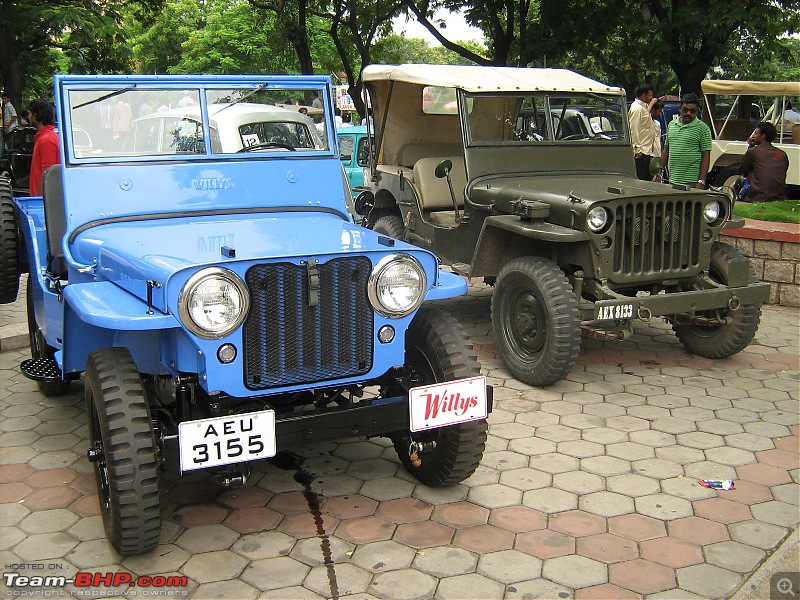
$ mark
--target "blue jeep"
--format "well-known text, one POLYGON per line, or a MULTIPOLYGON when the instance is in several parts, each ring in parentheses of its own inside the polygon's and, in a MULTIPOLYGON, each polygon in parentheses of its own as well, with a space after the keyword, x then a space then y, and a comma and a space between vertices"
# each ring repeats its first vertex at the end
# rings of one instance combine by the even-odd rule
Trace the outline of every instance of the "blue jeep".
POLYGON ((62 163, 43 174, 43 197, 12 197, 9 181, 0 181, 0 303, 16 300, 21 272, 28 272, 28 318, 32 357, 21 364, 23 374, 38 381, 44 395, 60 395, 84 373, 89 429, 88 458, 94 465, 106 534, 121 556, 147 552, 157 546, 161 527, 159 475, 165 468, 213 469, 224 484, 244 483, 251 463, 297 446, 360 436, 391 437, 402 464, 424 485, 457 484, 475 471, 484 451, 491 397, 476 356, 457 320, 424 302, 464 294, 465 280, 441 270, 434 254, 355 225, 348 207, 353 203, 343 179, 333 125, 330 80, 320 76, 56 76, 55 97, 62 144, 62 163), (320 136, 311 118, 278 105, 297 100, 307 103, 315 92, 325 102, 325 136, 320 136))
POLYGON ((339 128, 337 134, 342 164, 352 189, 362 188, 364 184, 364 169, 369 165, 370 149, 369 145, 370 141, 366 126, 358 126, 339 128))

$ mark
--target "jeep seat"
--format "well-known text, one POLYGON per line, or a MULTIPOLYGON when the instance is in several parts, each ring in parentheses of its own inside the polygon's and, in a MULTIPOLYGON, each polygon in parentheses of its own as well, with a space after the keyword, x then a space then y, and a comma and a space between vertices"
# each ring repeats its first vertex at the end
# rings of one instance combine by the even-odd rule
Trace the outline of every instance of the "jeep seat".
POLYGON ((66 219, 61 168, 59 163, 48 168, 43 172, 41 189, 43 194, 44 212, 47 236, 47 257, 48 269, 50 273, 60 278, 66 278, 68 270, 66 260, 62 251, 62 241, 66 231, 66 219))
POLYGON ((452 199, 446 178, 437 178, 435 174, 436 167, 444 160, 450 160, 453 165, 450 175, 453 190, 459 208, 464 207, 464 201, 467 178, 464 158, 459 156, 447 156, 445 157, 429 157, 418 160, 413 167, 414 180, 419 196, 421 208, 429 220, 435 224, 446 226, 457 226, 452 199))

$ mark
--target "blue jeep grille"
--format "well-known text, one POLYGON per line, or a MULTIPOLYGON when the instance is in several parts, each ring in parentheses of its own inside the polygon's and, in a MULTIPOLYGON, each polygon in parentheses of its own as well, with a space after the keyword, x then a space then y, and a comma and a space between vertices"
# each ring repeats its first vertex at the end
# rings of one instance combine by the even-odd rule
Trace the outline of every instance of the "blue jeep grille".
POLYGON ((367 297, 367 283, 372 267, 370 259, 362 257, 336 259, 316 266, 319 278, 317 306, 310 306, 309 269, 304 265, 277 263, 254 266, 247 271, 246 280, 251 296, 251 309, 244 326, 244 382, 247 388, 257 390, 290 385, 311 383, 366 374, 372 367, 373 341, 373 311, 367 297))

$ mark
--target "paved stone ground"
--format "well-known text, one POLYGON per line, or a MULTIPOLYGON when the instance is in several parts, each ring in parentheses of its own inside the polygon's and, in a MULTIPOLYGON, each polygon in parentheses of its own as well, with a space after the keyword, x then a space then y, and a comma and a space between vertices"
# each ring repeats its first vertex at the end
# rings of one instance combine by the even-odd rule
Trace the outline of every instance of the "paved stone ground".
MULTIPOLYGON (((462 485, 438 490, 419 485, 403 470, 388 440, 356 440, 301 449, 304 470, 316 474, 311 486, 321 505, 321 530, 292 471, 258 464, 246 487, 225 491, 197 473, 183 478, 171 470, 164 475, 162 544, 150 555, 120 559, 105 541, 92 471, 84 455, 88 445, 81 384, 69 396, 47 399, 16 370, 27 349, 0 352, 0 555, 3 564, 34 563, 45 568, 35 574, 126 571, 138 575, 187 575, 191 596, 198 598, 573 598, 721 598, 731 596, 799 522, 800 310, 766 306, 757 338, 747 350, 726 361, 709 361, 686 354, 665 323, 638 324, 629 341, 605 341, 585 337, 579 363, 567 379, 546 389, 535 389, 510 378, 497 354, 489 319, 490 288, 474 283, 468 296, 447 303, 469 329, 496 395, 486 452, 479 470, 462 485), (697 479, 736 479, 735 491, 717 492, 697 485, 697 479)), ((0 308, 0 324, 7 324, 25 313, 16 305, 0 308)))

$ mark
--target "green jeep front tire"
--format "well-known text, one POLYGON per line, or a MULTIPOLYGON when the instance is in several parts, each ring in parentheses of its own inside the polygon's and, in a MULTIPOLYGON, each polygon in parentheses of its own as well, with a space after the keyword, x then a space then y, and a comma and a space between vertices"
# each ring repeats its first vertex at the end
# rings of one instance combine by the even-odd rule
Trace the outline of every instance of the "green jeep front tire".
MULTIPOLYGON (((679 340, 687 351, 702 357, 714 359, 727 358, 739 352, 748 346, 754 337, 760 323, 761 303, 741 306, 735 311, 727 310, 726 315, 730 320, 729 324, 718 326, 672 323, 672 327, 679 340)), ((717 242, 712 245, 710 258, 709 277, 718 283, 727 284, 730 264, 746 259, 741 253, 730 245, 721 242, 717 242)), ((757 281, 754 271, 750 266, 750 282, 757 281)))
POLYGON ((492 323, 501 355, 508 369, 515 378, 530 385, 547 386, 563 379, 570 371, 574 365, 580 349, 580 315, 576 298, 567 278, 558 266, 545 258, 528 256, 515 259, 504 267, 497 278, 491 303, 492 323))

